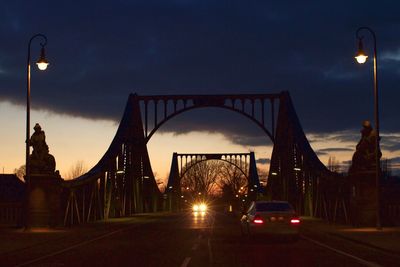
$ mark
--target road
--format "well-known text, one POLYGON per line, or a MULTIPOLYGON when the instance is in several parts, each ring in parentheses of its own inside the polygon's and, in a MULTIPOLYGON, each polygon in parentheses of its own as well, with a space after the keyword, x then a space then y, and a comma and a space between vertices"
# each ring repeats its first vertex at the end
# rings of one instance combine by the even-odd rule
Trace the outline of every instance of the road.
POLYGON ((296 242, 283 238, 274 237, 264 238, 244 238, 241 234, 237 218, 233 215, 214 212, 209 213, 205 216, 195 215, 190 212, 177 214, 162 214, 137 216, 119 221, 115 220, 111 223, 97 223, 70 230, 44 234, 38 233, 20 233, 21 236, 12 235, 8 236, 11 247, 7 250, 0 250, 0 266, 146 266, 176 266, 180 267, 191 266, 396 266, 396 260, 372 249, 343 240, 330 238, 303 230, 301 239, 296 242), (23 234, 27 240, 24 245, 12 247, 23 234))

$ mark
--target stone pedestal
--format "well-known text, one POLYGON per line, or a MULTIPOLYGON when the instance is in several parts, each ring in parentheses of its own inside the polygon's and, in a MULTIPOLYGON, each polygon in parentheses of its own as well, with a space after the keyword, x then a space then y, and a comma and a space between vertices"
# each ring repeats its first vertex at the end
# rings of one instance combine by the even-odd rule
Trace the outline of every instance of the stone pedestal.
POLYGON ((61 184, 62 179, 58 173, 52 174, 31 174, 30 181, 27 192, 28 196, 27 215, 27 227, 53 227, 61 224, 61 195, 62 191, 61 184))
POLYGON ((350 202, 350 209, 351 219, 354 226, 360 226, 371 227, 376 226, 377 202, 377 196, 376 179, 375 172, 371 171, 366 171, 364 172, 358 172, 350 174, 349 177, 352 187, 350 202))

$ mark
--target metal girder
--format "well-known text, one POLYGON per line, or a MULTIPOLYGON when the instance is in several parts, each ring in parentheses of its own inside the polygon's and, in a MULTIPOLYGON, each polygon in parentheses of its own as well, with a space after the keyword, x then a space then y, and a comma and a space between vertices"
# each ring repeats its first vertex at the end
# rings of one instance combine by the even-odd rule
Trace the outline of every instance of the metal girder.
POLYGON ((164 95, 142 96, 136 96, 141 103, 144 110, 144 132, 147 143, 152 136, 164 123, 177 115, 190 110, 207 107, 217 107, 227 109, 241 114, 253 121, 266 133, 273 142, 275 133, 275 107, 274 102, 279 99, 281 94, 229 94, 225 95, 164 95), (267 127, 265 116, 267 112, 265 106, 269 104, 270 110, 267 114, 271 116, 270 122, 270 127, 267 127), (150 119, 152 122, 150 126, 150 119))
MULTIPOLYGON (((124 114, 116 134, 111 144, 106 152, 99 162, 87 173, 72 180, 64 181, 63 186, 67 191, 75 193, 65 200, 65 216, 73 216, 74 212, 70 203, 83 203, 77 208, 78 212, 84 211, 83 218, 94 218, 91 214, 101 214, 102 218, 125 216, 129 215, 133 213, 154 211, 158 209, 158 203, 161 199, 161 194, 156 183, 151 166, 146 144, 138 99, 136 95, 131 95, 126 106, 124 114), (95 182, 100 185, 90 190, 82 190, 95 182), (98 196, 98 205, 93 205, 93 199, 95 195, 98 196), (87 205, 91 209, 84 209, 87 205), (92 190, 99 191, 94 194, 92 190)), ((77 223, 72 218, 70 223, 77 223)))
POLYGON ((267 186, 267 193, 270 199, 286 200, 293 204, 299 213, 309 215, 313 215, 314 206, 316 202, 316 198, 317 182, 319 178, 331 176, 332 174, 319 159, 311 147, 304 133, 296 113, 290 97, 288 93, 286 91, 281 95, 275 141, 272 154, 267 186))

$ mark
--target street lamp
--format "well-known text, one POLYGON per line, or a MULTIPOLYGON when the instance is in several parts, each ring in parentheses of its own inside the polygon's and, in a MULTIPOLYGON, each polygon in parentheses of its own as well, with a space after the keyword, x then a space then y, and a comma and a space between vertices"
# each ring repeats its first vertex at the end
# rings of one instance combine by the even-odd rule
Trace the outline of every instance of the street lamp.
MULTIPOLYGON (((30 141, 29 143, 30 135, 30 100, 31 96, 30 92, 31 68, 31 58, 30 56, 31 44, 34 39, 38 37, 42 39, 41 46, 41 52, 40 57, 36 64, 40 70, 45 70, 49 64, 45 56, 45 47, 47 43, 47 37, 42 34, 36 34, 30 38, 28 46, 27 67, 27 97, 26 130, 26 174, 25 179, 27 183, 27 191, 26 195, 29 196, 30 184, 30 141)), ((24 223, 27 224, 27 222, 24 223)))
POLYGON ((365 53, 363 47, 362 39, 364 38, 359 38, 358 46, 358 50, 356 55, 355 58, 358 63, 361 64, 365 63, 368 57, 365 53))
POLYGON ((380 212, 380 157, 379 144, 380 140, 379 133, 379 125, 378 92, 378 87, 377 64, 378 66, 377 59, 376 36, 373 30, 368 27, 359 27, 356 32, 356 37, 358 40, 359 45, 358 50, 356 57, 357 62, 361 64, 365 63, 368 57, 363 50, 363 45, 362 41, 364 36, 360 36, 360 31, 368 31, 372 35, 374 44, 374 56, 373 60, 374 82, 374 116, 376 132, 375 139, 375 172, 376 194, 376 206, 377 204, 376 213, 376 227, 379 231, 381 229, 380 212))

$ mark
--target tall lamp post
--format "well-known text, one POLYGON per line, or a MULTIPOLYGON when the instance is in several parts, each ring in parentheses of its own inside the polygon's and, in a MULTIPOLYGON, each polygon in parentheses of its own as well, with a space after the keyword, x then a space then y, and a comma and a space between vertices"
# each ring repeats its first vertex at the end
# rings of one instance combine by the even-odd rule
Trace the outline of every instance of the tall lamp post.
MULTIPOLYGON (((28 47, 27 66, 27 98, 26 129, 26 174, 25 179, 27 183, 27 191, 26 195, 29 196, 30 184, 30 155, 30 101, 31 95, 30 91, 31 91, 30 87, 31 75, 31 45, 32 41, 36 38, 41 38, 42 42, 40 43, 41 47, 41 51, 39 60, 36 63, 40 71, 41 70, 46 70, 49 63, 46 59, 45 54, 45 47, 47 43, 47 37, 42 34, 36 34, 31 37, 29 41, 28 47)), ((29 223, 25 220, 25 227, 29 223)), ((29 205, 29 200, 27 200, 27 205, 29 205)))
POLYGON ((363 45, 362 41, 364 36, 360 35, 360 31, 368 31, 372 35, 374 44, 374 56, 373 60, 374 82, 374 116, 376 133, 375 138, 375 172, 376 194, 376 227, 378 230, 382 229, 381 225, 380 212, 380 148, 379 144, 380 140, 379 129, 379 125, 378 92, 378 81, 377 64, 378 66, 377 58, 376 35, 372 29, 368 27, 359 27, 356 32, 356 37, 358 40, 358 51, 355 58, 359 64, 365 63, 368 57, 363 50, 363 45))

